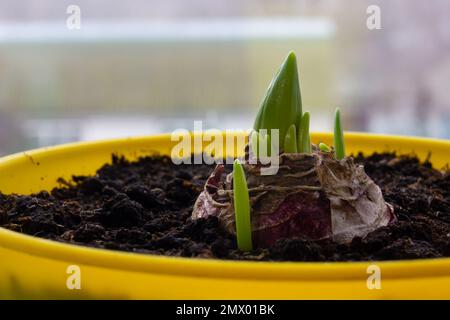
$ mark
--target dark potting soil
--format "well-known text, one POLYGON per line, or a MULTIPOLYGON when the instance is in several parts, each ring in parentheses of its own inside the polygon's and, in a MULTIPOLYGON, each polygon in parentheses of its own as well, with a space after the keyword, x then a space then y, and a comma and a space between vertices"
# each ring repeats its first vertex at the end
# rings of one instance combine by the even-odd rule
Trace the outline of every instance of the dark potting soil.
POLYGON ((247 254, 237 250, 235 238, 223 229, 216 218, 203 219, 192 221, 190 217, 193 205, 213 167, 206 165, 174 165, 168 157, 145 157, 136 162, 130 162, 114 155, 112 165, 105 165, 92 177, 75 176, 72 183, 60 181, 61 187, 53 189, 50 193, 44 191, 30 196, 0 194, 0 225, 5 228, 35 236, 70 243, 94 247, 161 255, 244 260, 316 261, 384 260, 450 257, 450 175, 448 170, 440 171, 433 169, 429 162, 421 163, 414 157, 397 157, 393 154, 374 154, 366 158, 359 154, 355 159, 359 163, 364 164, 367 174, 381 187, 386 201, 393 205, 398 218, 397 222, 368 234, 365 238, 355 238, 349 245, 338 245, 330 240, 312 241, 305 239, 282 239, 271 248, 259 248, 247 254))

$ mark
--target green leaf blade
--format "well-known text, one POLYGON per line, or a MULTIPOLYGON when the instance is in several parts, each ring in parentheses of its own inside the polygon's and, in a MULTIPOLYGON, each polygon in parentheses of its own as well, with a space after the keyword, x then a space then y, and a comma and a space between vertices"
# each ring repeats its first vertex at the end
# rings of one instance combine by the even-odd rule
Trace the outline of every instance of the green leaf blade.
POLYGON ((296 56, 294 52, 290 52, 271 82, 265 96, 262 101, 256 118, 254 124, 254 130, 267 129, 269 134, 271 129, 279 129, 279 146, 283 145, 285 137, 290 126, 297 123, 302 114, 302 108, 296 56))
POLYGON ((253 250, 252 239, 251 219, 250 214, 250 205, 248 189, 244 170, 239 160, 237 158, 233 165, 233 187, 235 216, 236 232, 237 242, 238 248, 242 251, 249 251, 253 250))
POLYGON ((287 153, 296 153, 298 152, 297 143, 297 138, 296 127, 295 125, 291 125, 285 137, 284 144, 284 152, 287 153))
POLYGON ((250 138, 252 151, 253 155, 257 158, 258 158, 258 152, 259 136, 258 132, 252 130, 250 138))
POLYGON ((298 148, 300 153, 306 153, 310 154, 312 152, 311 145, 310 135, 309 131, 310 121, 310 116, 309 112, 305 112, 302 117, 301 121, 301 125, 299 138, 300 142, 299 143, 299 148, 298 148))
POLYGON ((271 155, 272 147, 271 143, 271 139, 270 135, 266 133, 260 132, 258 136, 259 143, 258 144, 258 153, 259 151, 258 157, 264 158, 272 156, 271 155))
POLYGON ((340 110, 338 107, 335 112, 334 125, 334 143, 335 153, 336 159, 340 160, 344 158, 345 156, 345 149, 344 138, 341 120, 341 115, 340 110))

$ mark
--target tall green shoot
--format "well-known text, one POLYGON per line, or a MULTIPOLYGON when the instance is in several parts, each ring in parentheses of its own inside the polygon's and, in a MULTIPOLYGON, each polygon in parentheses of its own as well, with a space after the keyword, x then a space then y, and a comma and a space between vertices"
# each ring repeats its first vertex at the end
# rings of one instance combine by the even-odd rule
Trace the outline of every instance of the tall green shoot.
POLYGON ((296 153, 298 152, 297 141, 297 137, 296 128, 294 124, 290 126, 288 131, 285 137, 284 144, 284 152, 287 153, 296 153))
POLYGON ((252 240, 252 234, 250 212, 250 205, 248 189, 244 170, 239 160, 235 159, 233 167, 233 185, 234 205, 235 213, 236 235, 238 248, 242 251, 250 251, 253 249, 252 240))
POLYGON ((301 122, 301 126, 299 131, 298 140, 298 151, 301 153, 311 153, 312 149, 311 148, 311 143, 309 130, 310 122, 310 116, 309 112, 305 112, 302 117, 301 122))
POLYGON ((291 125, 296 125, 302 113, 301 96, 300 91, 296 57, 294 52, 290 52, 281 66, 277 73, 272 80, 266 93, 262 101, 254 123, 254 130, 266 129, 270 137, 270 129, 279 129, 279 146, 283 146, 285 137, 291 125))
POLYGON ((335 155, 336 159, 340 160, 344 158, 345 156, 345 148, 343 132, 341 120, 341 115, 340 110, 338 107, 335 112, 334 125, 334 141, 335 155))

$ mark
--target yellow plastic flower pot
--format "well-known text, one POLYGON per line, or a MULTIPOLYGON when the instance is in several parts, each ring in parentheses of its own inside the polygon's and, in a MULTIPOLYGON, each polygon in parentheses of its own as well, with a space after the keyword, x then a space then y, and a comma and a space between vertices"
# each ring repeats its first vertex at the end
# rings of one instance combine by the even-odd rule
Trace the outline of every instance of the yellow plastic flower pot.
MULTIPOLYGON (((118 252, 65 244, 37 238, 0 228, 0 298, 107 298, 198 299, 355 299, 439 298, 450 299, 450 258, 439 259, 384 262, 304 263, 282 262, 246 262, 167 257, 118 252), (74 288, 74 277, 80 280, 81 289, 74 288)), ((49 190, 57 185, 56 178, 63 177, 69 179, 74 174, 93 174, 103 163, 110 162, 112 153, 119 153, 131 159, 154 153, 168 154, 175 143, 170 141, 170 135, 157 136, 71 144, 19 153, 0 159, 0 190, 4 193, 22 193, 27 194, 45 189, 49 190)), ((409 154, 413 152, 424 160, 431 151, 431 162, 439 169, 447 164, 450 152, 450 141, 352 133, 346 133, 347 153, 382 151, 396 151, 400 154, 409 154)), ((332 136, 328 134, 313 134, 312 139, 314 143, 323 142, 332 145, 332 136)))

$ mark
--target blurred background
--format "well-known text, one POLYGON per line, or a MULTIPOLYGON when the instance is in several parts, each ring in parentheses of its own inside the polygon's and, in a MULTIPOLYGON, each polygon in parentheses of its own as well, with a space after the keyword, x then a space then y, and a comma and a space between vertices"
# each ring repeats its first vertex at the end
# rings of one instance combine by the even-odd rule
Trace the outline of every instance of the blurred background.
POLYGON ((394 0, 158 0, 0 0, 0 155, 36 147, 74 141, 166 132, 179 128, 193 129, 193 120, 204 120, 204 128, 250 129, 260 101, 272 77, 290 49, 297 52, 304 109, 312 113, 312 130, 331 130, 333 112, 336 106, 342 107, 345 129, 383 133, 450 138, 450 0, 394 0), (381 10, 381 29, 369 30, 366 24, 369 15, 366 11, 369 5, 377 5, 381 10), (66 11, 70 5, 77 5, 81 11, 81 29, 68 29, 66 20, 72 15, 66 11))

